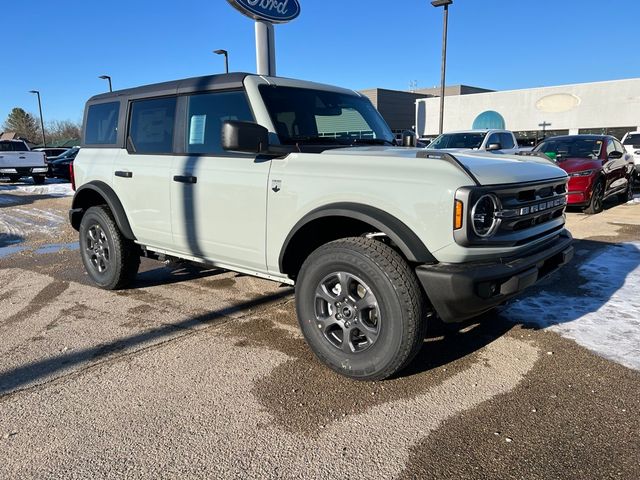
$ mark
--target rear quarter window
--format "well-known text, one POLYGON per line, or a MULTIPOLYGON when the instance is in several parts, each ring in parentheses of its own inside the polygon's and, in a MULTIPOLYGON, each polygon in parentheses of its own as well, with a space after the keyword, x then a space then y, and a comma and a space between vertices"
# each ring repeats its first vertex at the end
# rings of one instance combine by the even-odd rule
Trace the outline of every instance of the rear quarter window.
POLYGON ((110 103, 97 104, 89 106, 87 114, 85 133, 85 144, 90 145, 109 145, 116 144, 117 140, 117 133, 120 103, 118 102, 108 102, 110 103))

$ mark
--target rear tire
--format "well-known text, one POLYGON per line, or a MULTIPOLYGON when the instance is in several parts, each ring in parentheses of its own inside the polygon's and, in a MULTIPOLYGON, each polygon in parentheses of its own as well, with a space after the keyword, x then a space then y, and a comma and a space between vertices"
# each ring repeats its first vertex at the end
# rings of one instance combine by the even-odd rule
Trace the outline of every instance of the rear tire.
POLYGON ((79 231, 81 257, 86 270, 91 279, 101 288, 109 290, 121 289, 130 285, 136 277, 140 262, 139 250, 133 242, 125 238, 119 230, 110 210, 104 206, 96 206, 88 209, 81 221, 79 231))
POLYGON ((45 176, 34 176, 32 177, 34 184, 39 185, 41 185, 45 183, 45 176))
POLYGON ((599 179, 594 186, 592 192, 591 200, 589 206, 584 209, 584 213, 589 214, 597 214, 603 211, 604 191, 604 183, 602 179, 599 179))
POLYGON ((393 249, 380 241, 358 237, 333 241, 318 248, 305 261, 300 271, 296 288, 296 303, 298 319, 305 338, 317 358, 338 373, 357 380, 381 380, 393 375, 408 365, 420 349, 426 336, 425 299, 415 274, 404 259, 393 249))
POLYGON ((631 176, 628 180, 628 184, 626 190, 622 193, 618 195, 619 201, 622 203, 626 203, 632 200, 633 200, 633 193, 632 184, 633 180, 631 176))

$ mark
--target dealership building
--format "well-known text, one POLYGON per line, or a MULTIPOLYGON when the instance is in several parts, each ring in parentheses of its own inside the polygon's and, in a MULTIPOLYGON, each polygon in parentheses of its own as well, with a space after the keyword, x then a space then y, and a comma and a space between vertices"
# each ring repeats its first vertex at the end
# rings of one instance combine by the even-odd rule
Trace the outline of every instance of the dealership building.
MULTIPOLYGON (((640 130, 640 78, 505 91, 499 91, 445 96, 444 131, 495 128, 514 130, 521 144, 530 144, 544 136, 568 134, 609 134, 621 138, 627 131, 640 130)), ((438 135, 440 99, 430 96, 415 101, 415 130, 420 138, 432 138, 438 135)))

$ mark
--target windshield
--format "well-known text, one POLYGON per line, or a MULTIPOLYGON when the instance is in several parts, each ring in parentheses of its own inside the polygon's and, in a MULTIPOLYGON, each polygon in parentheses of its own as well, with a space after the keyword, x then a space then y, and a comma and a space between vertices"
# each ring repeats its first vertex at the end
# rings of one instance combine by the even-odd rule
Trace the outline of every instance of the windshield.
POLYGON ((640 134, 629 134, 625 140, 623 145, 627 145, 640 146, 640 134))
POLYGON ((473 149, 479 149, 487 133, 481 132, 483 133, 455 133, 443 134, 436 138, 428 147, 431 149, 446 149, 450 148, 473 149))
POLYGON ((599 159, 603 143, 603 139, 594 138, 568 137, 564 138, 554 138, 544 141, 535 148, 534 151, 552 155, 559 159, 572 157, 570 158, 599 159))
POLYGON ((329 91, 290 87, 261 85, 260 91, 275 127, 281 143, 287 145, 310 143, 336 145, 350 145, 358 143, 392 144, 394 137, 388 126, 368 99, 354 95, 329 91))

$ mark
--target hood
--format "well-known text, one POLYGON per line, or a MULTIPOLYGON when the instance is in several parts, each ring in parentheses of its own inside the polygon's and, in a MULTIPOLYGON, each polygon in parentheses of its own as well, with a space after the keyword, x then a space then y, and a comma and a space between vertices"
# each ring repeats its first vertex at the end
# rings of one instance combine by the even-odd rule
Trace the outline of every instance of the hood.
POLYGON ((569 157, 558 162, 557 161, 557 165, 568 173, 572 173, 589 170, 598 170, 602 168, 602 161, 590 159, 569 157))
POLYGON ((326 154, 338 154, 398 158, 413 158, 417 161, 424 162, 447 161, 441 154, 450 154, 483 185, 508 184, 530 182, 566 177, 566 172, 557 166, 550 160, 535 156, 495 155, 490 153, 463 151, 459 152, 397 147, 385 147, 374 146, 370 147, 364 147, 342 148, 325 151, 326 154), (425 151, 431 153, 435 156, 428 158, 418 158, 417 154, 425 155, 425 151))

